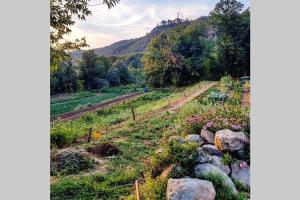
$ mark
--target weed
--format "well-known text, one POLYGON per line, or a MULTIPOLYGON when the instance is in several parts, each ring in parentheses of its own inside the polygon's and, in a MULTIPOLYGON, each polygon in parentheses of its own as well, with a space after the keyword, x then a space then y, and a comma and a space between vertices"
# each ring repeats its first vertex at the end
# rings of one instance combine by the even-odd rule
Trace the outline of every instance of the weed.
POLYGON ((221 161, 224 165, 230 165, 232 161, 233 160, 231 155, 229 153, 225 153, 222 158, 221 161))

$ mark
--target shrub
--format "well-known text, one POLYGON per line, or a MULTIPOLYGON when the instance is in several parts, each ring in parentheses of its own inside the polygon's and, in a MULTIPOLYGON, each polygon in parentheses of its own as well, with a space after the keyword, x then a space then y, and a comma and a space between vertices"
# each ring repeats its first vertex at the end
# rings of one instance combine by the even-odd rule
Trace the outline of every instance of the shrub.
POLYGON ((141 187, 141 195, 142 199, 149 200, 154 200, 154 199, 158 200, 162 199, 161 200, 165 199, 165 193, 167 185, 167 181, 158 177, 155 179, 151 178, 151 176, 147 176, 146 178, 145 185, 144 183, 141 187))
POLYGON ((62 147, 68 146, 73 143, 76 139, 78 134, 70 133, 68 129, 63 126, 59 124, 56 124, 56 126, 52 127, 50 137, 50 144, 51 148, 56 148, 54 147, 60 148, 64 148, 62 147))
POLYGON ((193 168, 196 164, 197 160, 197 153, 196 148, 199 147, 195 144, 183 144, 176 141, 172 141, 168 143, 163 145, 163 151, 160 153, 153 156, 152 156, 149 167, 150 169, 151 175, 154 177, 158 176, 163 170, 164 169, 172 163, 177 164, 182 167, 182 169, 181 173, 184 174, 188 175, 192 173, 193 169, 193 168))
POLYGON ((245 131, 250 129, 248 129, 250 122, 249 113, 249 109, 243 107, 234 105, 226 104, 223 106, 217 106, 211 107, 207 110, 199 111, 199 114, 189 116, 186 120, 182 125, 185 130, 191 131, 195 130, 199 131, 205 125, 209 130, 213 131, 217 131, 223 129, 230 129, 236 131, 245 131))
POLYGON ((62 134, 58 134, 60 133, 56 134, 51 134, 50 137, 50 142, 51 148, 55 148, 55 147, 59 148, 63 148, 66 144, 67 145, 66 137, 62 134))

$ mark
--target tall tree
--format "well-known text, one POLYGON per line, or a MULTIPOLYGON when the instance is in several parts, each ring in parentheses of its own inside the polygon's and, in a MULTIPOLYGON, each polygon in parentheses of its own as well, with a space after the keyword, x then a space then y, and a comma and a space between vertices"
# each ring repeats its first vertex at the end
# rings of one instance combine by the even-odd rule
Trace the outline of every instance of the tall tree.
POLYGON ((102 84, 102 79, 105 77, 106 73, 106 67, 104 62, 98 60, 97 56, 92 49, 88 51, 85 51, 82 55, 82 60, 80 66, 81 75, 81 79, 84 81, 84 85, 85 89, 90 90, 95 89, 99 89, 99 88, 102 84))
MULTIPOLYGON (((60 62, 65 61, 69 58, 68 51, 80 49, 82 47, 86 47, 87 45, 85 38, 77 39, 74 41, 65 41, 64 36, 71 33, 72 31, 70 27, 75 24, 75 20, 72 18, 75 16, 80 20, 85 20, 88 15, 91 15, 91 11, 89 9, 89 4, 90 0, 50 0, 50 62, 51 72, 57 69, 60 62)), ((121 1, 119 0, 103 0, 101 3, 107 5, 109 9, 121 1)))
POLYGON ((217 28, 217 33, 218 39, 217 44, 219 63, 223 64, 226 72, 231 75, 235 77, 240 76, 247 73, 250 69, 250 60, 246 58, 250 56, 250 24, 246 21, 250 18, 243 18, 240 12, 241 12, 243 8, 243 4, 235 0, 221 0, 216 5, 214 9, 210 14, 213 23, 217 28))

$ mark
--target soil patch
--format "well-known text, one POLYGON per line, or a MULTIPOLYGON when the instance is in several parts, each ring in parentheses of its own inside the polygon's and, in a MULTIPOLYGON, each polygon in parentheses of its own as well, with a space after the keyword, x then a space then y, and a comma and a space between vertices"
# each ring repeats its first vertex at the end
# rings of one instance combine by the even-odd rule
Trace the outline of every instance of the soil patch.
POLYGON ((100 144, 96 146, 92 147, 88 147, 87 150, 88 152, 98 156, 103 157, 111 156, 120 154, 121 152, 117 147, 111 144, 107 143, 103 143, 101 144, 100 144))

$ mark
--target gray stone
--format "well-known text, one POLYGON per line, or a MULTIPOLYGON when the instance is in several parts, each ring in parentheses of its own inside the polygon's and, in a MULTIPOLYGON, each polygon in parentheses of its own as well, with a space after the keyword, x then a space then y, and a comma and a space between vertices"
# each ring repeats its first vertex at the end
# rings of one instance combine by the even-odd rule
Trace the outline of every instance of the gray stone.
POLYGON ((208 152, 203 151, 201 147, 198 147, 197 150, 198 157, 197 158, 197 162, 200 163, 212 162, 212 156, 207 153, 208 152))
POLYGON ((222 152, 219 150, 218 149, 215 145, 207 144, 206 144, 202 146, 202 150, 212 155, 221 156, 223 156, 223 152, 222 152))
POLYGON ((202 129, 201 132, 201 137, 209 143, 212 144, 214 144, 214 139, 215 137, 214 133, 213 133, 210 131, 206 129, 202 129))
POLYGON ((235 179, 241 183, 242 183, 245 188, 250 189, 250 168, 245 161, 241 161, 239 160, 237 161, 236 161, 231 164, 232 172, 231 176, 235 179))
POLYGON ((249 139, 248 138, 244 133, 240 132, 234 132, 228 129, 224 129, 226 130, 223 130, 216 132, 215 137, 215 145, 219 150, 223 151, 227 151, 231 152, 240 150, 244 148, 245 144, 249 143, 249 139))
POLYGON ((211 164, 215 165, 217 167, 226 173, 227 175, 230 174, 231 170, 230 170, 229 166, 223 164, 220 157, 216 156, 212 156, 212 160, 211 164))
POLYGON ((185 141, 189 143, 199 143, 201 146, 204 142, 204 140, 202 139, 200 135, 194 134, 190 134, 186 136, 185 141))
POLYGON ((203 164, 199 164, 194 168, 194 172, 196 176, 197 177, 206 176, 211 173, 214 174, 221 176, 224 180, 224 183, 230 187, 232 189, 233 193, 237 194, 237 191, 235 186, 230 177, 223 171, 214 165, 213 164, 205 163, 203 164))
POLYGON ((167 200, 214 200, 216 193, 214 187, 212 183, 208 181, 192 178, 183 178, 181 179, 170 179, 168 180, 167 189, 167 200))

